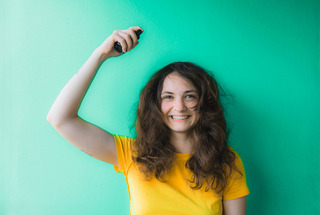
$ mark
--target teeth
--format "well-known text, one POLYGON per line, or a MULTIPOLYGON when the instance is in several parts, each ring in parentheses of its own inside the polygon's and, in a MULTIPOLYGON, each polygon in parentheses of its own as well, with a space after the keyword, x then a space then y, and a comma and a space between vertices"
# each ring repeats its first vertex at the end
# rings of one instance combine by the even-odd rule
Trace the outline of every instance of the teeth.
POLYGON ((188 118, 188 116, 170 116, 174 119, 178 119, 179 120, 188 118))

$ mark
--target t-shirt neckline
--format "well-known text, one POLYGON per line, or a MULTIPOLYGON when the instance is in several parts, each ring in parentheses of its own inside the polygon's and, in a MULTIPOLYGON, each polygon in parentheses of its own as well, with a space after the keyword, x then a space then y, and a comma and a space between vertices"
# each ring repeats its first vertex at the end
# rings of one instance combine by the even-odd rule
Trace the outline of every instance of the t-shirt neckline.
POLYGON ((177 159, 188 159, 190 157, 191 153, 187 153, 183 154, 179 153, 175 153, 177 157, 177 159))

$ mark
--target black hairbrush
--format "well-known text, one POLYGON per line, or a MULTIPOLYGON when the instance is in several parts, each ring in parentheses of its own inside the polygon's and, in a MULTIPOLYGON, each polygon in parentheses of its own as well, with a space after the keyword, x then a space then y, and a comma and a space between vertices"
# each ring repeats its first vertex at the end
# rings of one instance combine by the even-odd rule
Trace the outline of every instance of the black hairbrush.
MULTIPOLYGON (((119 42, 115 42, 114 45, 115 50, 120 53, 123 53, 121 44, 119 42)), ((135 32, 135 33, 138 39, 139 39, 142 32, 142 30, 140 29, 136 31, 135 32)))

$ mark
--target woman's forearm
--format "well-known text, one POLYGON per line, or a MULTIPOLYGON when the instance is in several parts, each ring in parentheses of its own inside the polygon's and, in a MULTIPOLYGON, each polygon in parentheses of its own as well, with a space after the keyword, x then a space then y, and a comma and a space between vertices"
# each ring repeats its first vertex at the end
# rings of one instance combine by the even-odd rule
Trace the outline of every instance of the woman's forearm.
POLYGON ((138 43, 137 35, 135 32, 142 29, 138 26, 133 26, 126 30, 116 30, 93 52, 89 58, 79 70, 69 81, 62 90, 56 99, 49 112, 47 116, 47 120, 55 127, 56 127, 71 119, 75 119, 78 115, 78 111, 81 103, 87 90, 91 83, 97 71, 101 65, 104 61, 111 57, 117 57, 123 54, 116 50, 114 45, 116 42, 120 43, 123 52, 129 51, 135 47, 138 43))
POLYGON ((78 111, 85 94, 101 64, 109 57, 104 56, 98 47, 91 55, 81 68, 79 70, 68 82, 64 87, 56 99, 49 112, 47 116, 47 120, 53 125, 57 126, 65 121, 78 116, 78 111))

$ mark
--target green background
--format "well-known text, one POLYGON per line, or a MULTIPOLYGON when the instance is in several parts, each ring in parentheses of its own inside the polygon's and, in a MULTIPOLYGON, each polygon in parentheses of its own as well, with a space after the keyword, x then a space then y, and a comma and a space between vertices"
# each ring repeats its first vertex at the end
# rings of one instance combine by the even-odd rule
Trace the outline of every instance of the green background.
POLYGON ((115 173, 112 165, 93 158, 66 141, 46 120, 47 113, 61 90, 99 45, 115 30, 121 30, 138 25, 144 29, 139 46, 120 57, 107 60, 99 70, 82 103, 79 114, 84 119, 110 132, 129 136, 134 134, 130 128, 135 112, 139 92, 153 72, 174 61, 188 61, 196 63, 213 72, 224 90, 231 96, 224 98, 225 114, 231 131, 229 142, 240 155, 245 165, 250 193, 247 199, 247 215, 315 214, 320 213, 320 164, 319 160, 320 120, 320 43, 320 2, 315 0, 214 0, 182 1, 174 0, 156 1, 142 0, 138 1, 122 0, 79 1, 51 0, 2 0, 0 4, 1 29, 0 88, 1 140, 0 161, 0 215, 42 215, 129 214, 129 201, 124 175, 115 173))

